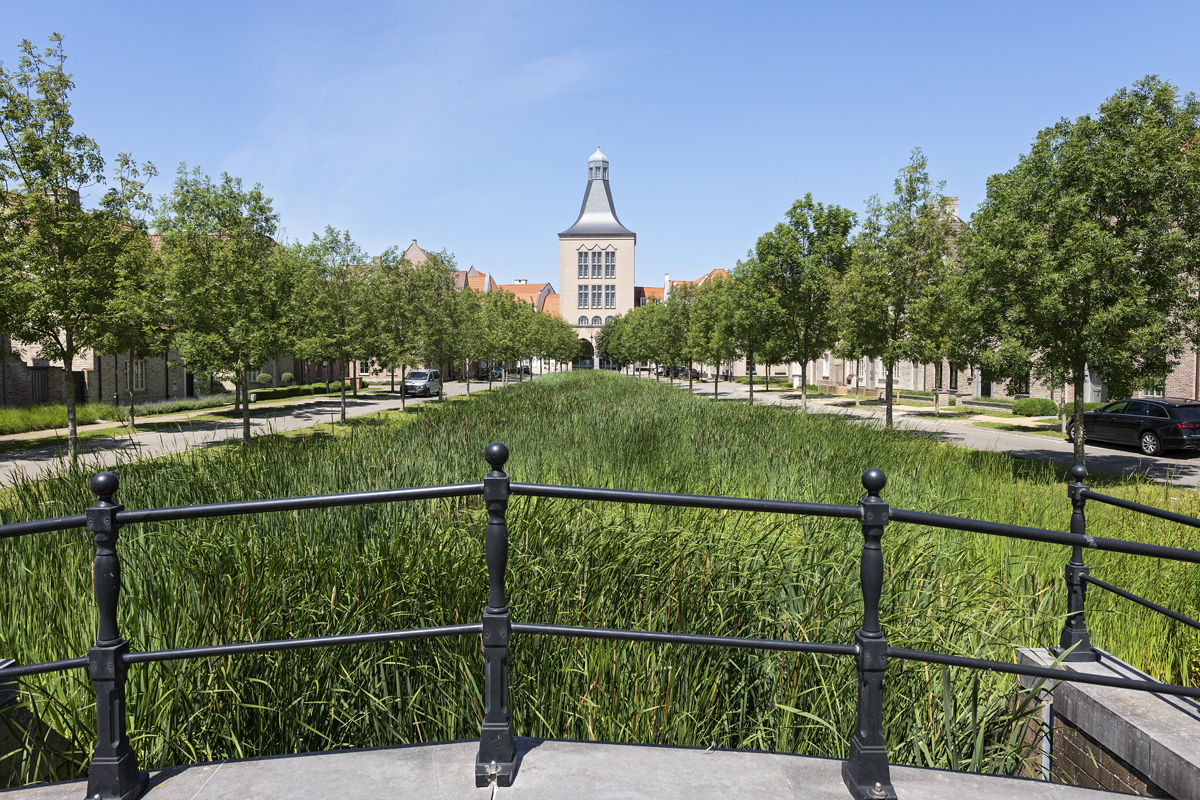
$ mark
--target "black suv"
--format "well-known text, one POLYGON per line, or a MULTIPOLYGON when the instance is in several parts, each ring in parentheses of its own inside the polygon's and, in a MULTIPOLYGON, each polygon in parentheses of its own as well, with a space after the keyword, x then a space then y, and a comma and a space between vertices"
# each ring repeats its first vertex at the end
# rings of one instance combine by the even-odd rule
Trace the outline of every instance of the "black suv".
MULTIPOLYGON (((1200 401, 1176 398, 1142 398, 1119 400, 1084 415, 1084 439, 1136 446, 1146 455, 1160 455, 1167 449, 1200 449, 1200 401)), ((1073 422, 1068 425, 1068 441, 1074 441, 1075 427, 1073 422)))

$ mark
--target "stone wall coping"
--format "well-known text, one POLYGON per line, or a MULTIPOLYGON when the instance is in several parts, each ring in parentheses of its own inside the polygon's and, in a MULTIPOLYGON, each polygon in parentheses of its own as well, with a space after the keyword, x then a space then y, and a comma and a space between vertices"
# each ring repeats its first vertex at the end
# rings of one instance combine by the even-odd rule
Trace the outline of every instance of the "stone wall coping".
MULTIPOLYGON (((147 800, 291 800, 297 796, 390 800, 401 797, 417 800, 520 800, 558 800, 562 798, 684 800, 703 798, 750 800, 848 800, 850 795, 841 778, 841 760, 761 752, 517 738, 517 771, 512 787, 474 787, 474 765, 478 740, 260 758, 169 768, 152 775, 147 800)), ((897 795, 904 800, 956 800, 973 797, 1003 800, 1112 800, 1128 795, 1027 779, 899 766, 890 767, 897 795)), ((86 794, 84 782, 69 782, 0 792, 5 800, 78 800, 86 794)))
MULTIPOLYGON (((1161 788, 1177 798, 1200 798, 1200 704, 1191 699, 1101 686, 1046 681, 1043 688, 1050 692, 1054 711, 1119 756, 1161 788)), ((1151 677, 1108 653, 1096 649, 1102 654, 1100 662, 1067 662, 1059 666, 1068 671, 1153 681, 1151 677)), ((1045 648, 1017 650, 1017 663, 1029 666, 1051 666, 1054 658, 1045 648)), ((1037 680, 1022 675, 1019 683, 1028 690, 1037 680)))

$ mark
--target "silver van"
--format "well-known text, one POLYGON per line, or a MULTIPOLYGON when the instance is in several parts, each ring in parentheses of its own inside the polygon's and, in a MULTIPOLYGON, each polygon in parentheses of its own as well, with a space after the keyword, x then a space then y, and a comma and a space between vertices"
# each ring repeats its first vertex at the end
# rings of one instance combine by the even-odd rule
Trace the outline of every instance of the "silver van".
POLYGON ((405 394, 410 395, 431 396, 436 395, 440 397, 442 393, 442 382, 439 370, 419 370, 408 373, 405 377, 403 384, 403 390, 405 394))

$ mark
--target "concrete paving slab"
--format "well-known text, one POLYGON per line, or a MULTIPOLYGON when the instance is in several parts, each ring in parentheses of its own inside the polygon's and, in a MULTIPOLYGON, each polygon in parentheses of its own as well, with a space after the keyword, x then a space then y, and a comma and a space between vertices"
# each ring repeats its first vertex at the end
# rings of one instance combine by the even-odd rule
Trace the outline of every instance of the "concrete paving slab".
MULTIPOLYGON (((475 741, 415 745, 230 761, 168 769, 153 775, 148 800, 290 800, 297 796, 338 798, 436 800, 482 799, 497 800, 559 800, 566 797, 593 800, 691 800, 702 797, 742 800, 789 798, 809 800, 845 800, 850 796, 841 779, 841 760, 772 753, 532 739, 518 739, 519 762, 514 786, 477 789, 474 784, 475 741)), ((1103 800, 1126 795, 1023 779, 905 767, 892 767, 893 782, 901 800, 957 800, 964 797, 986 797, 995 800, 1103 800)), ((1 800, 83 800, 86 789, 84 781, 0 792, 1 800)))

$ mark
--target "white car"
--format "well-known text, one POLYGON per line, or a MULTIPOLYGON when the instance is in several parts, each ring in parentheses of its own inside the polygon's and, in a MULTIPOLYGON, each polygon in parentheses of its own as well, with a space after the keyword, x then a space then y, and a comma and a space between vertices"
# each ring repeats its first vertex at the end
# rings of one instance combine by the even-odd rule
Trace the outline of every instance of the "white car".
POLYGON ((442 393, 442 382, 439 370, 420 370, 406 374, 403 384, 403 390, 405 394, 412 395, 432 396, 436 395, 440 397, 442 393))

